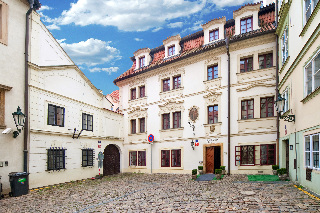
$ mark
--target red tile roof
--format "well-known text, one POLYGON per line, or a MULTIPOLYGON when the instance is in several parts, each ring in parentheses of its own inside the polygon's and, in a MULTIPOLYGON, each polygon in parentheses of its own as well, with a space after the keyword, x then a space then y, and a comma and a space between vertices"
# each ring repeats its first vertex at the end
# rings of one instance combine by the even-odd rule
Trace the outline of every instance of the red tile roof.
MULTIPOLYGON (((163 45, 159 47, 155 48, 151 50, 150 54, 153 58, 151 62, 148 66, 135 70, 136 62, 133 58, 133 64, 131 68, 122 74, 114 80, 115 85, 119 81, 136 75, 150 70, 157 67, 167 64, 192 55, 202 51, 206 51, 210 49, 215 48, 219 46, 225 45, 225 40, 220 40, 203 46, 204 40, 203 31, 200 31, 182 38, 181 39, 180 44, 182 49, 180 53, 176 55, 169 58, 165 58, 165 51, 163 45)), ((238 35, 234 35, 235 31, 234 20, 232 19, 227 21, 226 26, 225 24, 226 35, 230 37, 230 42, 238 40, 246 39, 251 37, 256 36, 269 31, 275 30, 275 26, 273 24, 275 20, 274 4, 272 4, 260 9, 259 15, 260 25, 261 28, 250 32, 238 35)), ((256 5, 261 3, 257 3, 253 4, 248 4, 244 6, 256 5)), ((244 7, 243 5, 239 10, 244 7)))
POLYGON ((119 99, 119 90, 117 90, 113 91, 110 95, 111 97, 118 101, 119 99))

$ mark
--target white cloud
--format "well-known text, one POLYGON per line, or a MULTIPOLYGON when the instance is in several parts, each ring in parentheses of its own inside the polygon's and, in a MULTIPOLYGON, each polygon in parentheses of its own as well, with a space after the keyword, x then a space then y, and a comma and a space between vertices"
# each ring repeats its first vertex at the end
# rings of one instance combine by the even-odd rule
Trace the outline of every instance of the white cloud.
POLYGON ((57 43, 61 43, 67 40, 65 39, 55 39, 59 42, 57 43))
POLYGON ((183 22, 176 22, 168 24, 168 27, 171 28, 181 28, 183 26, 183 22))
POLYGON ((212 2, 213 3, 219 8, 234 6, 238 6, 243 5, 247 3, 260 2, 259 0, 226 0, 220 1, 222 0, 211 0, 208 2, 212 2))
POLYGON ((162 29, 164 29, 162 27, 158 27, 154 29, 153 28, 152 32, 157 32, 162 29))
POLYGON ((66 25, 74 23, 76 25, 84 26, 94 24, 106 26, 114 26, 123 31, 144 31, 161 26, 166 22, 176 18, 185 17, 198 12, 204 8, 206 0, 197 1, 175 0, 94 0, 96 1, 88 0, 79 0, 75 3, 71 3, 71 8, 62 12, 61 16, 56 20, 59 25, 66 25))
POLYGON ((119 67, 114 67, 104 68, 100 68, 96 67, 88 70, 91 72, 105 72, 109 74, 110 75, 113 73, 117 72, 119 69, 119 67))
POLYGON ((60 30, 60 27, 55 24, 50 24, 52 25, 48 25, 47 28, 50 30, 60 30))
POLYGON ((134 38, 135 41, 143 41, 143 39, 138 38, 134 38))
POLYGON ((95 66, 100 64, 109 63, 113 64, 115 61, 121 59, 120 52, 120 51, 113 47, 112 47, 108 45, 112 42, 107 42, 100 40, 92 38, 91 38, 86 41, 82 41, 78 43, 67 44, 67 43, 62 42, 61 45, 68 54, 74 61, 76 64, 80 65, 95 66))
POLYGON ((199 30, 202 29, 202 24, 205 22, 202 20, 198 20, 200 21, 195 22, 192 27, 186 28, 180 33, 182 34, 186 32, 194 32, 199 30))
POLYGON ((41 5, 41 8, 38 10, 36 11, 39 12, 45 10, 52 10, 53 8, 45 5, 41 5))

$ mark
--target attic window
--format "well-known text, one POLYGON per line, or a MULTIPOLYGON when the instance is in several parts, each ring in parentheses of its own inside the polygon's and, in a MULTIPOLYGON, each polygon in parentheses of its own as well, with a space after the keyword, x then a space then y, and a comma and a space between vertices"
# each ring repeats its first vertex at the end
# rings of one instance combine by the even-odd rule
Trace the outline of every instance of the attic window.
POLYGON ((241 22, 241 34, 244 33, 246 33, 252 31, 253 27, 253 24, 252 17, 248 17, 250 18, 241 19, 240 24, 241 22))
POLYGON ((220 39, 219 38, 219 29, 216 29, 209 32, 209 42, 216 40, 220 39))
POLYGON ((141 68, 145 66, 145 56, 141 57, 139 59, 139 68, 141 68))
POLYGON ((175 45, 171 45, 173 46, 168 47, 168 56, 171 56, 175 54, 175 45))

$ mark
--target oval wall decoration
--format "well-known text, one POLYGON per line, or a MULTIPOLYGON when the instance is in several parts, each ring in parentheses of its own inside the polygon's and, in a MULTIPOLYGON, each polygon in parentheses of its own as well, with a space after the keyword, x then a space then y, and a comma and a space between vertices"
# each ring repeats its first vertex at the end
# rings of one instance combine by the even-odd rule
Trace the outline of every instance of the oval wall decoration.
POLYGON ((196 107, 192 107, 189 112, 189 116, 190 120, 194 121, 192 122, 196 121, 199 115, 198 113, 198 109, 196 107))

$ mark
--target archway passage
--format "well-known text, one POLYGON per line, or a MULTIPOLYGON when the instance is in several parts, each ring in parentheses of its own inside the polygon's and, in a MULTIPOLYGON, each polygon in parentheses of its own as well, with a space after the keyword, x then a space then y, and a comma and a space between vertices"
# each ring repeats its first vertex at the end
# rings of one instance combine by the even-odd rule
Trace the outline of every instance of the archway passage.
POLYGON ((103 176, 116 174, 120 173, 120 153, 118 149, 115 145, 111 144, 107 146, 104 151, 103 170, 103 176))

